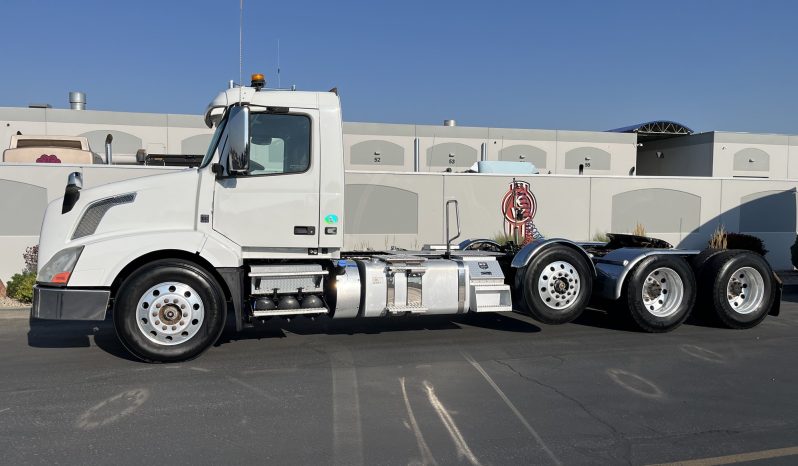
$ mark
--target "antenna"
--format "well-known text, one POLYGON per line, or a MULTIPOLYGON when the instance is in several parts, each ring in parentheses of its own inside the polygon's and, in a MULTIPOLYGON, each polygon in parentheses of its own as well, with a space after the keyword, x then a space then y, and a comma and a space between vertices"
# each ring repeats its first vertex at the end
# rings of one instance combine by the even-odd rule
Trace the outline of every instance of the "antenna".
POLYGON ((280 40, 278 37, 277 42, 277 72, 278 88, 281 88, 280 71, 280 40))
POLYGON ((240 12, 239 43, 239 104, 241 103, 242 99, 243 68, 243 1, 245 0, 240 0, 240 12))

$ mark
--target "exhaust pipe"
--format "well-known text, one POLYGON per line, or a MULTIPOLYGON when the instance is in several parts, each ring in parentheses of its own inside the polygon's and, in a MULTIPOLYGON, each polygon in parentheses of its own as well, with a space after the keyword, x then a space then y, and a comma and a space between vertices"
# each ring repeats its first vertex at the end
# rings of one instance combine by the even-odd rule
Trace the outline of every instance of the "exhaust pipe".
POLYGON ((105 146, 106 164, 111 166, 112 162, 112 144, 113 136, 109 133, 106 138, 105 142, 105 146))

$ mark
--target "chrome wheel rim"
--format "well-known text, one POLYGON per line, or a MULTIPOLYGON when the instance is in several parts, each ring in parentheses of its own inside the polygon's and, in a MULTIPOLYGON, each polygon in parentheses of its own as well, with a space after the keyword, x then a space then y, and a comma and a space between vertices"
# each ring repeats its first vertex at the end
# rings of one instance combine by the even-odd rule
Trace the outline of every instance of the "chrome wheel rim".
POLYGON ((152 342, 160 345, 171 346, 186 342, 196 335, 202 325, 204 317, 204 304, 198 293, 188 285, 177 282, 164 282, 151 287, 140 299, 137 306, 137 321, 138 327, 142 334, 152 342))
POLYGON ((649 313, 657 317, 669 317, 677 313, 684 298, 684 285, 682 279, 676 271, 667 267, 661 267, 654 270, 648 274, 644 281, 641 293, 642 302, 649 313))
POLYGON ((576 268, 568 262, 564 261, 556 261, 547 265, 543 270, 538 281, 538 292, 541 299, 545 305, 552 309, 559 310, 563 310, 573 306, 579 294, 581 286, 581 280, 576 268))
POLYGON ((764 300, 764 281, 762 276, 756 269, 749 267, 742 267, 734 272, 731 276, 727 284, 726 291, 726 295, 729 305, 734 312, 741 314, 749 314, 755 311, 760 307, 764 300))

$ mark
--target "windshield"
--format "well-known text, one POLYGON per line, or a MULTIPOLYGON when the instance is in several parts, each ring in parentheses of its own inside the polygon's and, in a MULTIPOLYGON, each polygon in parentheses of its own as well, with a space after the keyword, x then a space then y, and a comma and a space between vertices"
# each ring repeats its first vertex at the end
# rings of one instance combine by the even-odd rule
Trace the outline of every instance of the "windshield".
POLYGON ((200 168, 203 168, 209 164, 215 152, 221 136, 223 132, 226 125, 227 119, 227 114, 218 124, 208 148, 207 152, 204 157, 200 166, 200 168))

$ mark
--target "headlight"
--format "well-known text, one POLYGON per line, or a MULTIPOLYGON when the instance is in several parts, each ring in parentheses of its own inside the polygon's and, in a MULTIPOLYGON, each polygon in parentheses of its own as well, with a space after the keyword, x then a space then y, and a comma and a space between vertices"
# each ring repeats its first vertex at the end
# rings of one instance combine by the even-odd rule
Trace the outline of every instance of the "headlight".
POLYGON ((61 286, 66 286, 73 271, 84 246, 78 246, 64 249, 55 254, 52 259, 45 264, 40 270, 37 276, 36 281, 43 284, 61 286))

